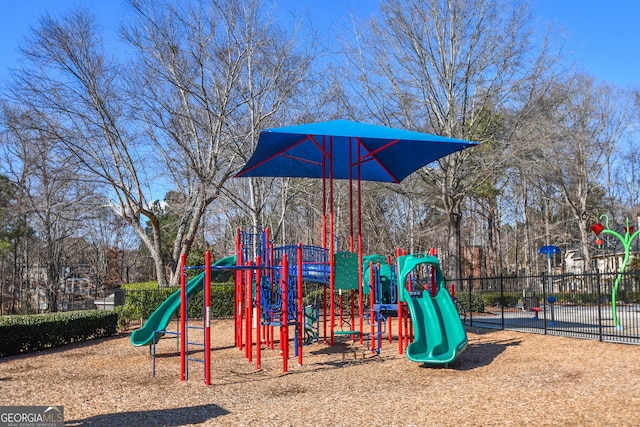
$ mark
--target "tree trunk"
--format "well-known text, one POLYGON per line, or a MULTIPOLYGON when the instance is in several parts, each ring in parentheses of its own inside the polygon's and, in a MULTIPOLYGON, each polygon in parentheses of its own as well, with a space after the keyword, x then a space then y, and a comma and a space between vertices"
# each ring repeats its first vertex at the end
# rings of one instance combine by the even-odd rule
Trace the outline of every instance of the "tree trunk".
POLYGON ((496 211, 497 201, 495 196, 487 199, 487 224, 488 246, 488 253, 485 259, 488 258, 488 272, 493 276, 497 276, 499 268, 498 245, 498 240, 497 236, 499 232, 497 225, 498 220, 497 218, 496 211))
POLYGON ((447 240, 448 256, 446 269, 447 273, 446 277, 450 279, 457 278, 462 278, 461 251, 461 221, 462 215, 459 204, 455 204, 448 212, 447 219, 448 219, 447 228, 447 240))
POLYGON ((585 272, 591 272, 592 270, 590 251, 589 244, 590 235, 589 234, 587 222, 581 218, 579 222, 579 226, 581 239, 580 245, 583 253, 585 272))

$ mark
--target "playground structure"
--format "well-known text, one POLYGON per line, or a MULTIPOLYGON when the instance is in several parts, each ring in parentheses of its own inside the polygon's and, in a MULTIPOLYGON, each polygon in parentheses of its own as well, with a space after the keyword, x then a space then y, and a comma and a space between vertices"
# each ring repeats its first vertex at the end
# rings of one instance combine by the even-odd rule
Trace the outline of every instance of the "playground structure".
MULTIPOLYGON (((279 343, 284 372, 288 371, 289 333, 293 327, 294 352, 301 366, 303 342, 320 339, 320 318, 323 326, 322 341, 332 347, 336 335, 345 335, 363 344, 365 340, 370 351, 379 352, 384 334, 392 342, 392 318, 397 319, 399 353, 406 350, 409 360, 433 365, 446 365, 454 361, 467 346, 467 337, 452 299, 447 292, 439 262, 434 255, 419 254, 407 255, 397 250, 394 263, 390 257, 363 254, 361 184, 362 180, 398 183, 417 169, 451 153, 476 145, 472 142, 404 130, 338 120, 334 121, 273 129, 261 132, 256 150, 236 177, 283 176, 322 179, 322 244, 318 247, 298 245, 274 248, 267 231, 237 232, 235 266, 219 266, 235 272, 235 344, 251 362, 255 341, 256 369, 260 369, 262 345, 272 349, 275 345, 275 328, 279 329, 279 343), (334 217, 334 179, 348 180, 350 233, 348 250, 337 252, 334 217), (322 305, 303 305, 304 283, 315 283, 323 287, 322 305), (343 306, 343 292, 348 292, 350 307, 343 306)), ((190 282, 180 290, 181 311, 180 342, 181 364, 181 380, 185 379, 188 329, 185 308, 189 290, 198 287, 190 282)), ((145 335, 155 337, 167 332, 150 327, 145 335)), ((205 305, 205 343, 209 311, 205 305)), ((205 372, 210 353, 205 346, 205 372)), ((207 289, 210 282, 206 277, 202 286, 207 289)), ((167 305, 166 310, 175 308, 175 303, 167 305)), ((213 268, 205 265, 205 274, 213 268)))
POLYGON ((396 260, 375 254, 364 257, 363 282, 358 281, 358 258, 350 252, 337 252, 330 263, 327 248, 298 245, 275 247, 269 240, 269 230, 248 232, 237 229, 236 253, 212 264, 207 251, 204 266, 188 267, 182 260, 181 288, 160 305, 140 329, 133 331, 129 340, 136 346, 150 345, 153 358, 153 372, 155 376, 156 343, 166 334, 178 336, 179 342, 180 364, 180 380, 188 379, 189 362, 204 362, 204 382, 210 385, 210 288, 212 279, 223 270, 233 271, 235 281, 234 304, 235 345, 250 363, 255 360, 256 371, 262 369, 262 350, 278 350, 282 358, 282 371, 287 373, 290 356, 289 333, 293 331, 293 352, 299 366, 303 365, 303 346, 317 341, 332 345, 331 335, 346 336, 365 345, 373 353, 379 353, 385 340, 394 342, 393 325, 395 319, 399 354, 405 352, 409 360, 430 365, 446 365, 454 361, 466 347, 467 337, 454 302, 446 287, 438 259, 433 253, 404 255, 398 250, 396 260), (188 299, 200 291, 205 291, 203 327, 195 326, 188 319, 188 299), (305 305, 303 291, 310 283, 322 287, 322 301, 305 305), (168 332, 166 328, 172 317, 179 313, 180 320, 178 332, 168 332), (202 330, 203 339, 199 342, 189 340, 193 329, 202 330), (185 279, 188 270, 203 270, 187 283, 185 279), (195 346, 202 349, 203 359, 192 358, 195 346), (327 295, 332 282, 338 298, 327 295), (342 300, 343 293, 348 293, 347 304, 342 300))
POLYGON ((409 359, 427 364, 447 364, 453 362, 466 347, 467 339, 458 312, 446 287, 438 259, 433 255, 402 255, 397 251, 397 263, 392 263, 391 258, 374 254, 364 257, 363 281, 359 281, 357 256, 349 252, 337 252, 332 259, 328 257, 329 250, 319 247, 298 245, 273 248, 268 238, 268 231, 252 233, 238 231, 236 250, 238 265, 256 266, 253 270, 245 270, 245 274, 237 273, 235 306, 236 344, 240 350, 244 346, 246 358, 251 361, 254 342, 252 335, 253 325, 257 324, 255 341, 256 369, 260 369, 261 344, 274 349, 273 327, 280 327, 280 348, 283 358, 283 372, 288 370, 288 332, 291 325, 294 329, 294 352, 300 366, 303 361, 303 346, 309 335, 319 341, 320 335, 306 319, 314 306, 303 304, 304 283, 317 283, 323 285, 322 315, 310 318, 322 318, 323 342, 332 344, 332 334, 349 336, 353 340, 365 341, 371 352, 379 353, 385 335, 392 342, 392 318, 397 319, 399 354, 406 349, 409 359), (346 291, 350 295, 348 307, 343 304, 342 295, 346 291), (254 249, 254 261, 246 260, 254 249), (334 292, 327 293, 332 283, 334 292))

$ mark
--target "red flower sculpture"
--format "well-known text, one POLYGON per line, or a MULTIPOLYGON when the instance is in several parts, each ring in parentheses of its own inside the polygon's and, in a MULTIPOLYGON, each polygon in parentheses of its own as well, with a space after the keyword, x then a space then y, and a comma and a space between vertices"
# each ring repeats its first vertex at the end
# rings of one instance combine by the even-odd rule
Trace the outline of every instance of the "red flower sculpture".
POLYGON ((599 235, 605 228, 602 224, 598 223, 595 224, 590 227, 590 229, 597 235, 595 236, 599 236, 599 235))

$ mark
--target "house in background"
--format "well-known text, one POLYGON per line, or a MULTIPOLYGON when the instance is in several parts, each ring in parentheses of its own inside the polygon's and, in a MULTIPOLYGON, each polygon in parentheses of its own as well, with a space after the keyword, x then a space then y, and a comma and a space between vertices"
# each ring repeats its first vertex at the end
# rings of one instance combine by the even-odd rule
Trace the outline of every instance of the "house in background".
MULTIPOLYGON (((608 252, 602 251, 592 256, 592 271, 597 271, 601 273, 615 273, 619 271, 619 269, 623 262, 625 254, 624 252, 608 252)), ((580 274, 585 272, 585 261, 581 254, 578 250, 569 250, 565 252, 564 261, 564 272, 570 274, 580 274)), ((636 251, 631 251, 630 255, 630 259, 640 259, 640 252, 636 251)))

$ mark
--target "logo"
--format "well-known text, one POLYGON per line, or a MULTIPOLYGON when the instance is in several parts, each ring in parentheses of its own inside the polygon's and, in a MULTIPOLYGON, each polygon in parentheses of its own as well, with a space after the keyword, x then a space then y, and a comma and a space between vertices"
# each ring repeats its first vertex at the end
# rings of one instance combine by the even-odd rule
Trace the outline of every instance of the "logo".
POLYGON ((0 427, 64 427, 64 406, 0 406, 0 427))

